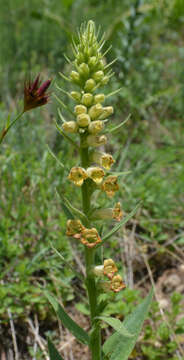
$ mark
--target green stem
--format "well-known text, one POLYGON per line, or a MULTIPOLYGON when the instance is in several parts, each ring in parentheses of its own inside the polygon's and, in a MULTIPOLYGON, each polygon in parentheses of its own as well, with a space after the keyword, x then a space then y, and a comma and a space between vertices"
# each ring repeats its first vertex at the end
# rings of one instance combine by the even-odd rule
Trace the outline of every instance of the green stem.
MULTIPOLYGON (((86 275, 86 285, 88 294, 90 311, 91 323, 92 328, 91 337, 91 342, 90 347, 92 355, 92 360, 101 360, 101 331, 97 321, 94 319, 97 315, 97 291, 95 279, 94 275, 92 271, 95 265, 95 249, 91 249, 86 247, 85 250, 86 275)), ((82 201, 83 211, 87 217, 90 210, 90 190, 88 181, 85 181, 82 186, 82 201)), ((87 168, 89 165, 89 159, 88 148, 81 148, 81 163, 82 167, 87 168)), ((89 227, 90 225, 89 220, 84 225, 89 227)))
POLYGON ((24 111, 22 111, 8 126, 7 128, 5 127, 2 132, 0 139, 0 144, 1 144, 4 138, 7 134, 12 126, 17 122, 17 120, 21 118, 21 117, 24 113, 24 111))

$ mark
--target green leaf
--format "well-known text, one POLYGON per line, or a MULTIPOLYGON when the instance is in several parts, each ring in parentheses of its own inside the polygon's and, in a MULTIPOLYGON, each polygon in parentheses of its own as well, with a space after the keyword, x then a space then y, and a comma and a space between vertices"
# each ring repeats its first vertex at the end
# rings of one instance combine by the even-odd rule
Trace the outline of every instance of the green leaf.
POLYGON ((102 316, 101 318, 101 316, 97 318, 105 322, 109 325, 115 329, 113 330, 115 330, 121 334, 126 337, 132 337, 136 334, 133 334, 129 333, 129 332, 124 326, 122 322, 118 319, 111 317, 102 316))
POLYGON ((108 356, 110 360, 127 360, 133 349, 135 345, 142 327, 144 321, 147 315, 152 299, 153 294, 153 290, 151 290, 147 297, 146 297, 142 303, 138 305, 132 313, 126 317, 122 324, 131 335, 132 333, 132 337, 128 337, 123 335, 118 332, 116 332, 107 339, 103 347, 104 354, 108 356))
POLYGON ((90 345, 89 344, 89 337, 86 331, 83 330, 77 323, 72 320, 65 311, 63 307, 58 303, 56 299, 47 292, 45 292, 45 294, 47 298, 53 307, 57 314, 59 318, 62 322, 63 324, 76 338, 78 340, 84 344, 90 345))
POLYGON ((120 126, 121 127, 130 119, 131 115, 130 113, 127 118, 121 123, 114 127, 110 129, 107 129, 107 132, 110 133, 115 132, 113 131, 119 130, 120 126))
POLYGON ((135 208, 134 208, 130 214, 129 214, 118 223, 120 224, 118 224, 109 232, 105 235, 102 239, 103 242, 109 238, 115 233, 126 223, 133 217, 137 210, 140 205, 140 203, 138 203, 135 208))
POLYGON ((72 214, 76 216, 78 216, 76 217, 82 219, 80 220, 88 221, 88 220, 85 214, 80 210, 76 208, 70 203, 68 199, 64 197, 60 192, 59 194, 60 196, 63 201, 69 210, 71 210, 72 214))
POLYGON ((60 195, 60 194, 57 190, 56 188, 56 192, 59 197, 60 197, 61 203, 62 208, 65 214, 68 219, 73 219, 75 218, 73 214, 64 202, 60 195))
POLYGON ((47 147, 48 151, 50 154, 58 163, 62 168, 65 168, 64 164, 57 158, 57 156, 53 153, 48 144, 47 143, 47 147))
POLYGON ((48 339, 48 347, 50 360, 64 360, 58 352, 54 345, 50 339, 48 339))
POLYGON ((70 268, 71 271, 79 278, 80 278, 80 280, 84 281, 84 279, 83 275, 82 275, 78 272, 76 271, 74 267, 73 267, 67 262, 62 254, 57 251, 57 248, 56 250, 50 241, 50 245, 51 247, 54 251, 61 259, 68 268, 70 268))

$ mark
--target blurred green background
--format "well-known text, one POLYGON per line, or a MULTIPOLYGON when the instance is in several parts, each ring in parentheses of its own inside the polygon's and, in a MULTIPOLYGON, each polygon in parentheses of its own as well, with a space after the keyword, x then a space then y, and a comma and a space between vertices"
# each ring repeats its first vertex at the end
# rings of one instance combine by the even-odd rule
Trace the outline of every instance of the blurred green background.
MULTIPOLYGON (((130 212, 139 200, 143 200, 137 219, 138 244, 148 246, 148 251, 162 249, 158 258, 153 258, 152 265, 158 277, 165 269, 177 266, 175 258, 166 254, 165 243, 175 237, 177 247, 183 255, 184 238, 183 201, 184 167, 183 163, 184 153, 184 16, 184 0, 49 0, 0 0, 0 128, 2 129, 8 116, 12 119, 22 107, 24 79, 31 73, 33 77, 40 73, 43 79, 52 78, 52 92, 56 92, 55 82, 67 91, 72 88, 58 76, 59 70, 67 76, 71 68, 63 55, 72 56, 70 42, 80 24, 91 19, 106 33, 105 51, 112 43, 112 48, 106 57, 108 63, 117 57, 117 62, 112 66, 114 76, 104 92, 112 92, 121 87, 120 92, 109 100, 116 110, 112 122, 118 124, 131 114, 130 121, 109 139, 107 150, 113 153, 118 171, 131 171, 128 175, 120 181, 121 189, 116 199, 120 199, 125 212, 130 212)), ((42 287, 47 288, 61 297, 63 302, 71 304, 73 300, 83 303, 85 299, 76 299, 75 290, 80 286, 71 271, 62 263, 58 259, 51 249, 50 242, 57 248, 70 263, 76 265, 75 258, 81 255, 75 244, 71 245, 65 235, 66 219, 55 190, 58 186, 76 206, 80 201, 80 191, 75 189, 66 179, 67 173, 49 153, 47 144, 68 169, 76 163, 74 151, 57 132, 54 125, 54 119, 59 122, 57 110, 58 104, 55 98, 51 95, 51 102, 45 107, 30 112, 12 129, 0 149, 0 302, 0 331, 5 349, 9 344, 7 332, 8 321, 7 308, 11 310, 20 334, 18 341, 21 342, 21 327, 27 317, 35 313, 43 323, 44 333, 52 330, 52 326, 45 326, 44 319, 52 318, 51 324, 55 321, 46 300, 42 295, 42 287)), ((118 235, 106 246, 105 256, 115 256, 120 262, 118 239, 118 235)), ((162 355, 143 348, 144 359, 162 359, 162 355)), ((127 291, 127 299, 136 299, 134 290, 127 291)), ((135 268, 135 279, 141 279, 141 273, 135 268)), ((126 314, 130 309, 131 301, 127 300, 126 314)), ((169 358, 169 350, 165 350, 163 359, 169 358)), ((174 254, 176 249, 171 246, 169 251, 174 254)), ((101 198, 101 205, 105 205, 105 198, 101 198)), ((87 311, 81 304, 79 310, 87 311)), ((62 101, 68 101, 63 94, 62 101)), ((41 359, 42 355, 37 354, 37 358, 41 359)))

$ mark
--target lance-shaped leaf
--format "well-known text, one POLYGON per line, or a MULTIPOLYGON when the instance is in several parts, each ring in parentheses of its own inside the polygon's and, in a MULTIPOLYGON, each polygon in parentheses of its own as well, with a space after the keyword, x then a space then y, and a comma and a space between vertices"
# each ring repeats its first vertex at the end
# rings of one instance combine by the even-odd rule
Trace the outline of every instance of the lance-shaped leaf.
POLYGON ((72 214, 74 218, 74 216, 82 220, 86 221, 88 220, 85 214, 80 210, 74 207, 69 201, 69 200, 62 195, 61 192, 58 191, 58 188, 57 191, 57 192, 61 199, 63 203, 64 203, 68 210, 68 212, 69 210, 72 214))
POLYGON ((61 203, 62 208, 68 220, 69 219, 74 219, 75 217, 69 208, 68 208, 66 204, 61 197, 57 189, 56 190, 56 194, 60 197, 61 203))
POLYGON ((120 129, 118 128, 120 128, 130 119, 131 115, 130 113, 128 116, 123 122, 112 128, 107 130, 108 133, 111 133, 116 131, 120 129))
POLYGON ((64 360, 58 352, 54 345, 50 339, 48 339, 48 347, 50 360, 64 360))
POLYGON ((133 349, 135 345, 142 327, 144 321, 147 315, 152 299, 153 291, 150 291, 149 295, 146 297, 142 303, 138 305, 132 313, 126 317, 122 324, 131 335, 132 333, 132 337, 128 337, 121 334, 117 331, 107 339, 103 347, 103 351, 109 360, 127 360, 133 349))
POLYGON ((128 331, 120 320, 112 317, 101 316, 97 318, 105 322, 112 327, 118 332, 122 335, 126 337, 130 337, 130 338, 134 336, 135 335, 128 332, 130 331, 128 331))
POLYGON ((64 164, 60 161, 54 153, 53 153, 48 144, 47 143, 47 147, 48 151, 52 157, 56 160, 56 163, 57 161, 59 165, 63 168, 65 168, 64 164))
POLYGON ((64 256, 60 253, 59 253, 57 249, 56 250, 52 244, 51 242, 50 245, 51 247, 58 256, 59 257, 60 257, 63 262, 78 278, 80 278, 80 280, 84 281, 84 277, 78 272, 76 271, 74 267, 71 266, 67 260, 65 260, 64 256))
POLYGON ((130 214, 129 214, 118 223, 118 225, 117 225, 109 232, 102 238, 103 243, 105 241, 118 231, 119 229, 133 217, 137 210, 140 205, 140 204, 141 203, 137 204, 135 208, 134 208, 130 214))
POLYGON ((87 332, 85 331, 74 321, 70 317, 65 311, 63 307, 58 303, 56 299, 47 292, 45 292, 45 294, 51 304, 56 312, 59 318, 63 324, 76 338, 78 340, 84 344, 87 345, 85 344, 89 345, 89 337, 87 332))

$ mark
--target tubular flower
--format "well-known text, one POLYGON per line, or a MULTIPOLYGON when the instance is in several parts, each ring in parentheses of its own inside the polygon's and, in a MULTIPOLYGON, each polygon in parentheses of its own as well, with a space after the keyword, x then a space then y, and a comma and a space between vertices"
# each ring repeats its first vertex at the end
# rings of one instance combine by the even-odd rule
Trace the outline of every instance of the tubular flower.
POLYGON ((101 120, 97 120, 92 122, 91 122, 88 127, 88 129, 89 133, 94 134, 96 134, 103 130, 104 126, 104 124, 101 120))
POLYGON ((34 108, 42 106, 48 103, 49 97, 50 95, 46 92, 51 83, 51 80, 46 80, 40 87, 40 75, 38 75, 34 81, 34 82, 29 81, 25 82, 24 91, 24 112, 25 112, 34 108))
POLYGON ((73 167, 70 171, 69 176, 68 174, 68 179, 72 181, 73 181, 73 183, 77 186, 82 186, 82 185, 84 181, 85 180, 86 180, 88 176, 86 170, 80 167, 73 167))
POLYGON ((115 220, 120 221, 122 219, 123 215, 123 213, 121 209, 121 205, 119 201, 118 203, 116 203, 113 209, 113 216, 112 216, 115 220))
POLYGON ((82 225, 82 224, 80 220, 68 220, 67 223, 67 228, 66 235, 69 236, 73 237, 77 239, 80 239, 82 231, 86 228, 82 225))
POLYGON ((105 191, 108 197, 113 197, 115 192, 119 190, 119 187, 117 183, 117 176, 108 176, 104 181, 102 185, 102 190, 105 191))
POLYGON ((107 106, 109 107, 104 107, 102 112, 100 116, 100 119, 103 120, 107 118, 114 113, 112 112, 114 111, 112 106, 107 106))
POLYGON ((100 185, 102 183, 103 179, 103 178, 105 175, 104 171, 99 167, 90 167, 85 171, 87 171, 88 177, 92 179, 97 185, 100 185))
POLYGON ((88 135, 87 140, 86 138, 87 145, 94 147, 98 147, 102 145, 105 145, 107 142, 107 137, 104 135, 99 135, 101 136, 95 135, 88 135))
POLYGON ((76 122, 74 121, 66 121, 68 122, 64 122, 62 125, 62 129, 66 132, 71 133, 76 133, 78 129, 78 126, 76 122))
POLYGON ((126 287, 125 283, 123 283, 122 277, 119 275, 117 275, 113 277, 111 281, 111 290, 116 293, 122 290, 123 289, 127 288, 126 287))
POLYGON ((110 279, 112 279, 114 275, 118 270, 113 260, 111 259, 106 259, 108 260, 104 260, 104 275, 105 275, 110 279))
POLYGON ((91 119, 91 120, 95 120, 99 118, 98 117, 103 113, 103 108, 101 104, 99 103, 98 103, 94 105, 90 108, 88 113, 91 119))
POLYGON ((112 155, 105 153, 103 153, 96 151, 97 152, 93 152, 91 158, 93 162, 95 162, 106 169, 106 170, 110 170, 111 167, 115 161, 112 156, 112 155))
POLYGON ((97 228, 93 228, 89 229, 86 228, 82 231, 81 242, 82 243, 89 248, 93 248, 94 247, 98 244, 102 242, 102 241, 96 229, 97 228))

